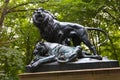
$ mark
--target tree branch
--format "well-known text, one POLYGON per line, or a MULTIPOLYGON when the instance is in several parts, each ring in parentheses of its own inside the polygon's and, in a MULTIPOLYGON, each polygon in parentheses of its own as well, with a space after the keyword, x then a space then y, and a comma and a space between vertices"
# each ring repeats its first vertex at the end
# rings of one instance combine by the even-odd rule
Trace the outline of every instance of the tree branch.
POLYGON ((9 10, 8 13, 17 12, 23 12, 36 10, 36 7, 35 9, 31 9, 21 10, 9 10))
MULTIPOLYGON (((1 31, 3 24, 4 19, 7 13, 9 13, 13 11, 15 12, 20 11, 18 12, 22 11, 20 12, 24 11, 28 11, 26 10, 14 10, 14 9, 19 7, 22 6, 30 4, 37 3, 34 1, 23 3, 20 4, 8 9, 8 5, 10 0, 5 0, 3 5, 5 6, 2 8, 1 9, 0 24, 0 31, 1 31)), ((41 0, 38 2, 42 3, 50 1, 48 0, 42 0, 44 1, 41 0)))
MULTIPOLYGON (((36 3, 35 1, 31 1, 31 2, 22 3, 11 8, 10 10, 20 7, 26 5, 36 3)), ((42 1, 38 1, 41 3, 44 3, 49 1, 50 0, 46 0, 42 1)), ((37 1, 37 3, 38 3, 38 2, 37 1)))
POLYGON ((34 1, 32 2, 28 2, 17 5, 9 9, 10 10, 17 8, 21 6, 28 5, 29 4, 36 3, 34 1))
POLYGON ((109 16, 110 16, 116 21, 118 25, 120 25, 120 21, 109 12, 106 10, 103 11, 109 14, 109 16))

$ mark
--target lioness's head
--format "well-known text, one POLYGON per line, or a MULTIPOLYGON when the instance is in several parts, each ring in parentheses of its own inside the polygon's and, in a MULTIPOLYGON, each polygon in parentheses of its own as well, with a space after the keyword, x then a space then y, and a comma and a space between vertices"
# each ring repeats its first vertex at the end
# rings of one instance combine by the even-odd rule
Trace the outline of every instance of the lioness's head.
POLYGON ((33 51, 34 55, 36 55, 45 56, 48 52, 48 47, 43 43, 45 42, 38 42, 35 47, 34 52, 33 51))
POLYGON ((33 22, 36 23, 40 23, 38 24, 43 23, 44 23, 54 19, 54 16, 48 11, 43 9, 43 8, 39 8, 36 10, 35 11, 33 14, 33 22))

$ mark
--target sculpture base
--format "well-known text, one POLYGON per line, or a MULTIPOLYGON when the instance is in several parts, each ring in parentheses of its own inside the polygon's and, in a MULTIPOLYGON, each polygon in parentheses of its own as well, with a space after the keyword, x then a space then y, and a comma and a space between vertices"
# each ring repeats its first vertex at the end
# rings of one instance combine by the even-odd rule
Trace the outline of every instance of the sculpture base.
POLYGON ((78 61, 66 63, 67 64, 62 64, 55 62, 44 64, 40 65, 36 70, 32 71, 30 69, 26 69, 26 72, 38 72, 53 71, 57 71, 70 70, 74 70, 87 69, 91 69, 102 68, 106 68, 119 67, 119 64, 117 60, 108 60, 107 58, 103 58, 103 60, 99 60, 88 58, 81 58, 83 59, 79 59, 78 61))

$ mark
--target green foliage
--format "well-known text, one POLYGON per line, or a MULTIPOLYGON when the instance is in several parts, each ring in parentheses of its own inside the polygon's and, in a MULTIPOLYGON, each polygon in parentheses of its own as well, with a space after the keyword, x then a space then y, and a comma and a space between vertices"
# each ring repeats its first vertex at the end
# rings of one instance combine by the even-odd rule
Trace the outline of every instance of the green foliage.
POLYGON ((4 69, 4 73, 5 75, 3 76, 6 76, 1 78, 4 80, 4 79, 7 80, 16 80, 17 78, 17 74, 22 72, 23 68, 24 68, 24 64, 23 61, 24 55, 20 54, 23 53, 17 50, 12 48, 2 47, 0 49, 0 71, 3 71, 4 69))
MULTIPOLYGON (((119 56, 120 50, 120 36, 119 38, 120 32, 120 1, 118 0, 69 0, 45 0, 47 2, 40 2, 44 0, 5 0, 9 2, 4 2, 4 0, 1 0, 0 3, 0 70, 5 72, 5 80, 17 80, 17 74, 18 74, 24 71, 25 67, 31 60, 33 56, 32 52, 37 41, 41 40, 41 37, 38 30, 33 24, 31 19, 33 11, 37 8, 42 7, 50 11, 56 16, 59 21, 66 21, 71 22, 78 23, 84 26, 94 27, 98 27, 104 29, 109 35, 109 41, 105 44, 98 48, 99 53, 104 56, 107 56, 112 59, 116 59, 120 61, 120 54, 119 56)), ((104 38, 104 36, 101 36, 102 41, 104 38)))

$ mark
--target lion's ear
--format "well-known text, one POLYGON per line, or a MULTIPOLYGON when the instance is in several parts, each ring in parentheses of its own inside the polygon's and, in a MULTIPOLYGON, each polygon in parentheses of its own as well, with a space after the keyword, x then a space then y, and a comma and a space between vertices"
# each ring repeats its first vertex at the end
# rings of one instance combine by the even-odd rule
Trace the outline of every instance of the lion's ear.
POLYGON ((33 13, 33 14, 39 11, 37 10, 39 9, 36 9, 33 13))
POLYGON ((44 41, 42 39, 41 43, 44 44, 44 41))
POLYGON ((45 42, 43 38, 41 41, 41 43, 44 43, 45 42))
POLYGON ((44 43, 43 39, 42 41, 39 42, 39 44, 43 45, 44 43))
POLYGON ((44 8, 40 7, 40 8, 37 9, 40 10, 44 11, 44 8))

